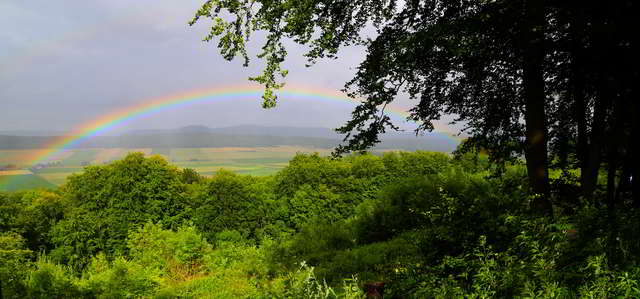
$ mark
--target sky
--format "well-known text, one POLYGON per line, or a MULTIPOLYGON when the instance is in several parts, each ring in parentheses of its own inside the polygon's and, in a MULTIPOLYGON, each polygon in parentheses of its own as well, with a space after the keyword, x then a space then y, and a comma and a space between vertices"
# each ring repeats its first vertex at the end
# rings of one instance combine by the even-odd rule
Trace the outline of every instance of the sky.
MULTIPOLYGON (((205 0, 100 0, 88 1, 0 0, 0 107, 0 131, 23 130, 69 131, 113 111, 142 103, 149 99, 187 92, 191 90, 248 84, 248 77, 259 73, 262 65, 255 56, 260 48, 259 36, 249 43, 249 52, 253 57, 250 67, 243 68, 241 59, 231 62, 224 60, 219 54, 216 41, 209 43, 201 42, 211 26, 207 19, 190 28, 187 23, 205 0)), ((260 98, 229 101, 212 101, 153 114, 118 127, 115 131, 138 129, 166 129, 192 125, 219 127, 247 124, 272 126, 323 127, 336 128, 348 120, 354 104, 333 101, 282 99, 275 109, 261 109, 260 98)), ((346 81, 352 78, 355 68, 364 57, 364 49, 355 47, 343 49, 338 60, 321 60, 311 68, 304 68, 306 48, 288 43, 289 57, 283 66, 290 71, 286 81, 289 86, 308 86, 314 89, 340 90, 346 81)), ((395 123, 406 129, 416 128, 414 124, 395 117, 395 123)), ((408 110, 412 102, 400 97, 395 106, 408 110)), ((437 130, 451 132, 455 129, 438 123, 437 130)))

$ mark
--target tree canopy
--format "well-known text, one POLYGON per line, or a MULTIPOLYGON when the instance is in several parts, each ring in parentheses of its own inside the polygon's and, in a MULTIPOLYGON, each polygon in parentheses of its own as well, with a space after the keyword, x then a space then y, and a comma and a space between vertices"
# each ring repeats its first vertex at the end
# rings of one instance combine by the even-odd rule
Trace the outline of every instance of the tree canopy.
MULTIPOLYGON (((218 38, 218 47, 224 58, 231 60, 239 56, 249 64, 247 44, 255 31, 266 31, 266 40, 258 57, 267 61, 263 73, 249 79, 265 85, 263 107, 272 107, 276 104, 277 92, 287 74, 280 64, 287 58, 286 40, 310 47, 305 55, 311 65, 322 58, 336 58, 341 48, 353 45, 366 46, 366 58, 360 63, 354 78, 345 84, 344 90, 351 97, 363 99, 352 113, 352 119, 336 130, 346 135, 344 144, 337 148, 337 153, 366 149, 379 141, 378 135, 388 129, 397 129, 384 111, 386 105, 401 96, 407 96, 416 102, 408 117, 420 123, 418 130, 434 130, 433 122, 445 115, 454 115, 466 125, 465 131, 471 136, 463 149, 480 148, 488 150, 492 159, 502 163, 525 155, 531 190, 538 196, 533 201, 534 209, 550 214, 548 167, 566 168, 571 165, 581 165, 582 196, 590 198, 596 183, 600 167, 606 161, 615 181, 618 172, 620 184, 640 170, 638 160, 628 155, 633 137, 638 135, 638 124, 633 116, 639 109, 633 100, 637 95, 638 69, 637 46, 632 29, 638 5, 632 1, 616 0, 607 2, 511 0, 487 1, 434 0, 416 1, 377 0, 373 1, 299 1, 289 0, 271 1, 209 0, 199 9, 190 25, 206 17, 212 20, 212 28, 205 41, 218 38), (624 172, 621 162, 628 162, 624 172)), ((638 183, 633 186, 637 199, 638 183)))
MULTIPOLYGON (((384 296, 395 298, 481 297, 604 298, 637 298, 640 294, 637 287, 640 282, 640 214, 629 200, 629 192, 622 192, 621 210, 613 216, 618 225, 616 235, 610 232, 611 213, 586 201, 571 210, 554 204, 556 218, 532 216, 525 200, 528 196, 525 165, 508 162, 503 176, 487 176, 486 167, 491 165, 485 156, 469 153, 455 157, 440 153, 418 152, 394 152, 381 155, 363 154, 338 158, 322 157, 316 154, 298 154, 276 175, 261 177, 249 176, 221 170, 212 176, 201 176, 194 170, 179 170, 158 156, 144 157, 140 152, 105 165, 88 166, 57 189, 0 193, 0 294, 5 298, 125 298, 129 297, 304 298, 363 298, 368 284, 385 282, 384 296)), ((567 177, 562 170, 552 168, 551 179, 567 177)), ((562 185, 553 185, 553 192, 563 189, 562 185)), ((577 185, 577 181, 567 180, 566 185, 577 185)))

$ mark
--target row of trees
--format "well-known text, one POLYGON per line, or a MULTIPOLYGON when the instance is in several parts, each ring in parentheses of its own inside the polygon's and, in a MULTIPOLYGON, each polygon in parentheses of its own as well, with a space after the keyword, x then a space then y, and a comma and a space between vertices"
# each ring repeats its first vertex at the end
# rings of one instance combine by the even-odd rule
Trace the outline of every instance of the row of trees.
POLYGON ((613 213, 621 191, 632 189, 636 205, 640 205, 640 184, 630 179, 640 171, 639 159, 631 154, 638 147, 631 141, 639 138, 637 116, 640 111, 637 103, 638 50, 634 32, 638 4, 629 0, 599 1, 565 1, 509 0, 487 1, 433 0, 415 1, 377 0, 333 1, 232 1, 207 1, 197 13, 191 24, 203 18, 213 19, 212 30, 205 40, 210 41, 218 35, 220 52, 229 61, 239 55, 248 63, 247 42, 254 31, 265 31, 267 38, 258 57, 268 62, 262 74, 250 79, 265 85, 264 107, 273 107, 276 102, 276 90, 284 85, 278 77, 288 73, 280 67, 287 55, 285 39, 309 46, 307 56, 311 64, 324 57, 337 57, 340 48, 353 45, 365 45, 367 54, 352 80, 346 83, 345 90, 350 96, 363 98, 361 104, 354 109, 352 119, 337 130, 346 134, 345 144, 337 149, 337 153, 368 148, 377 142, 379 133, 395 126, 384 113, 384 106, 402 95, 416 100, 410 118, 421 123, 419 130, 433 130, 433 121, 447 114, 456 115, 471 137, 465 149, 478 148, 488 149, 492 159, 500 163, 525 156, 530 185, 537 196, 532 208, 540 214, 551 214, 549 168, 580 168, 580 195, 592 200, 602 165, 606 165, 608 183, 606 204, 613 213), (374 28, 375 33, 365 37, 374 28))
POLYGON ((237 175, 223 169, 210 179, 206 179, 191 169, 180 170, 159 156, 147 158, 141 153, 135 153, 107 165, 88 166, 82 174, 71 175, 58 192, 33 192, 8 194, 2 203, 3 215, 0 219, 0 229, 24 234, 29 249, 38 252, 44 250, 56 261, 81 269, 99 252, 111 257, 127 253, 127 237, 130 231, 147 222, 161 222, 164 228, 175 229, 190 221, 208 240, 215 240, 218 233, 231 230, 245 238, 257 241, 267 236, 276 237, 281 233, 297 231, 310 220, 320 215, 327 220, 336 220, 348 217, 363 200, 374 198, 383 184, 410 175, 435 173, 445 167, 449 160, 446 155, 438 153, 390 154, 382 158, 366 155, 341 161, 327 159, 316 155, 295 157, 287 168, 273 177, 263 178, 237 175), (26 201, 30 208, 23 210, 26 201))

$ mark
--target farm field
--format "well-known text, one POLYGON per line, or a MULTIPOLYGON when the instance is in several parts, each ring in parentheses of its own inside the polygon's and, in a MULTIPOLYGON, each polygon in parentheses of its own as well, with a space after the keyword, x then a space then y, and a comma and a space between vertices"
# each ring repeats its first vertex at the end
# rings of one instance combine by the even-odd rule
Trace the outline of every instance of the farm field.
POLYGON ((230 170, 240 174, 246 174, 259 176, 272 174, 285 167, 290 159, 298 153, 318 153, 322 155, 329 155, 332 150, 326 149, 290 146, 279 146, 275 147, 250 147, 190 148, 104 148, 68 150, 37 166, 29 162, 27 157, 33 157, 34 150, 0 150, 0 166, 13 165, 16 169, 0 171, 0 191, 9 191, 33 188, 47 188, 63 184, 70 174, 82 172, 84 167, 91 165, 102 165, 121 158, 131 152, 142 152, 146 155, 160 155, 172 164, 180 168, 191 168, 206 176, 212 176, 221 169, 230 170))
POLYGON ((41 176, 30 173, 11 174, 6 172, 0 171, 0 191, 13 191, 25 189, 44 188, 54 188, 55 185, 41 176))

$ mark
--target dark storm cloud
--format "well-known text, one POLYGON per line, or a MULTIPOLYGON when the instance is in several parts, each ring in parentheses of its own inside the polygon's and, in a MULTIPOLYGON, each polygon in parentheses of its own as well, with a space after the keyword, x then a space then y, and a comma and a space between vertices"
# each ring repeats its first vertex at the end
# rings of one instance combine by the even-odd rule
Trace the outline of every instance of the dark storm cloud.
MULTIPOLYGON (((5 1, 0 4, 0 49, 5 49, 0 55, 0 127, 4 130, 32 130, 45 129, 66 130, 114 110, 139 103, 145 99, 179 93, 197 88, 244 84, 248 77, 259 72, 261 63, 254 58, 249 68, 243 68, 240 61, 227 62, 218 55, 216 44, 200 42, 210 26, 204 23, 191 27, 186 25, 202 1, 149 0, 141 1, 42 1, 5 1)), ((214 102, 162 113, 131 123, 131 128, 175 127, 200 123, 211 127, 243 124, 284 125, 338 127, 348 118, 352 105, 344 104, 285 101, 274 110, 263 110, 257 101, 214 102)), ((339 60, 321 61, 312 68, 304 68, 304 47, 291 45, 290 56, 286 64, 290 71, 287 81, 292 84, 301 83, 323 89, 339 90, 354 72, 353 68, 363 57, 363 49, 346 49, 339 60)), ((250 50, 256 55, 259 45, 260 35, 253 39, 250 50)))

